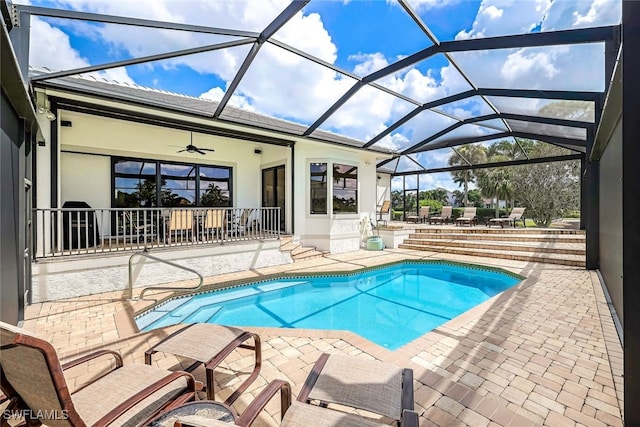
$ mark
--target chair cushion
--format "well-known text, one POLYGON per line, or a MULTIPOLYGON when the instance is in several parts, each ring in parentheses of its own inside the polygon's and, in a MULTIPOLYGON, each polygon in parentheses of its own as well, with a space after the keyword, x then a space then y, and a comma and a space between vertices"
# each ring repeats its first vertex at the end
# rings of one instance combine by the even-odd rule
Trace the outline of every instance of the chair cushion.
POLYGON ((322 408, 317 406, 296 401, 292 403, 281 422, 280 427, 308 427, 310 426, 319 427, 379 427, 383 426, 388 427, 388 424, 380 423, 375 420, 326 408, 322 408))
MULTIPOLYGON (((134 394, 170 374, 170 372, 153 366, 137 364, 135 365, 126 365, 108 374, 75 393, 72 396, 74 406, 87 425, 93 425, 101 418, 118 405, 132 398, 134 394)), ((112 426, 136 426, 154 414, 167 403, 187 391, 187 383, 185 378, 179 378, 134 406, 114 422, 112 426)))

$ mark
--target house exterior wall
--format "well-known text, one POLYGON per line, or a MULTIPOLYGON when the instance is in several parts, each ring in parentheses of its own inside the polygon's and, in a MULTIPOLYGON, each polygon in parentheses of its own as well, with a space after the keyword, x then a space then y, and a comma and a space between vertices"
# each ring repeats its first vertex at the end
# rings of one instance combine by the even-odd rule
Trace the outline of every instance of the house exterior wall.
POLYGON ((361 221, 364 216, 375 218, 377 196, 376 177, 376 160, 374 154, 346 148, 334 147, 324 144, 304 141, 296 144, 295 151, 295 215, 296 233, 304 245, 313 246, 320 250, 338 253, 358 250, 361 246, 362 237, 361 221), (336 163, 346 165, 358 167, 358 213, 350 214, 333 214, 332 209, 333 183, 332 165, 336 163), (310 214, 310 164, 319 163, 327 163, 328 181, 327 202, 327 214, 310 214))
POLYGON ((622 186, 622 122, 620 120, 612 133, 600 160, 600 231, 600 245, 599 249, 600 271, 615 309, 621 322, 623 318, 623 238, 622 207, 623 203, 622 186))
MULTIPOLYGON (((111 208, 111 160, 113 156, 227 166, 233 168, 233 205, 239 207, 259 207, 262 203, 262 169, 284 165, 286 180, 286 232, 294 231, 303 244, 335 253, 360 249, 362 240, 361 220, 364 216, 375 218, 377 200, 389 191, 389 177, 378 180, 375 168, 377 160, 376 153, 301 139, 295 140, 292 147, 246 141, 184 130, 62 109, 58 109, 58 121, 50 123, 57 131, 59 150, 52 146, 50 133, 44 128, 45 145, 38 149, 38 208, 62 207, 65 201, 79 200, 87 202, 95 209, 111 208), (335 163, 358 167, 358 212, 353 214, 333 214, 329 205, 327 215, 311 215, 309 207, 310 182, 309 167, 311 162, 326 162, 331 167, 335 163), (195 146, 216 150, 205 155, 176 152, 192 142, 195 146), (51 156, 59 156, 58 184, 51 181, 51 156), (58 185, 57 200, 51 200, 51 185, 58 185), (62 121, 69 121, 71 126, 59 126, 62 121)), ((328 191, 328 201, 331 206, 332 188, 330 184, 328 191)), ((101 230, 110 230, 109 224, 99 224, 101 230)))

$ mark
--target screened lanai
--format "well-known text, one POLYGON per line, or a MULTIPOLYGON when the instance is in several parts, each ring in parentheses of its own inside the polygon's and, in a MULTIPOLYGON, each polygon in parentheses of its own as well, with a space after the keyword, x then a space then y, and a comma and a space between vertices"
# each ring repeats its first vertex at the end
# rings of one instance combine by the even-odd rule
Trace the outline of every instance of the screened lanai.
POLYGON ((67 76, 90 75, 216 100, 215 108, 203 114, 215 122, 242 123, 339 145, 347 145, 393 155, 378 162, 378 171, 397 175, 447 171, 447 157, 460 156, 460 167, 478 166, 473 158, 465 158, 455 147, 506 140, 516 146, 506 164, 529 162, 533 157, 517 138, 536 140, 563 148, 549 161, 581 159, 592 144, 618 50, 619 41, 620 3, 613 3, 612 10, 591 19, 591 2, 552 2, 545 11, 531 10, 531 21, 508 24, 497 19, 519 8, 532 8, 533 3, 496 5, 482 4, 470 30, 468 19, 451 20, 451 13, 416 2, 401 0, 397 2, 356 2, 294 1, 268 5, 256 20, 243 20, 239 15, 256 4, 221 2, 200 10, 197 5, 163 21, 145 19, 154 12, 117 6, 80 8, 72 2, 59 2, 56 9, 14 3, 13 11, 17 26, 12 33, 22 47, 17 52, 25 73, 28 66, 46 70, 30 77, 33 86, 67 76), (85 54, 64 70, 58 57, 41 53, 41 37, 49 33, 61 36, 61 42, 85 54), (278 122, 248 120, 243 110, 283 120, 278 122), (192 87, 184 83, 184 77, 198 80, 192 87), (142 77, 163 70, 161 78, 142 77))
MULTIPOLYGON (((146 103, 153 106, 162 92, 212 100, 207 111, 187 103, 165 107, 168 116, 178 111, 203 119, 240 139, 247 134, 233 129, 252 129, 253 135, 277 135, 279 141, 294 137, 324 144, 327 150, 355 147, 373 155, 377 173, 407 179, 471 169, 565 160, 581 161, 581 224, 587 231, 587 269, 596 270, 611 292, 624 293, 625 419, 632 426, 640 417, 636 403, 640 382, 637 363, 640 322, 636 313, 640 296, 635 285, 639 276, 635 255, 638 249, 637 197, 637 137, 638 85, 632 79, 637 72, 640 37, 637 22, 640 10, 634 1, 490 1, 436 2, 415 0, 337 2, 315 0, 260 2, 83 2, 63 1, 1 2, 3 14, 22 80, 29 95, 34 88, 46 91, 67 80, 118 81, 121 88, 151 89, 146 103), (506 158, 487 162, 465 155, 464 147, 486 147, 505 140, 513 146, 506 158), (530 150, 529 140, 554 147, 554 156, 543 157, 530 150), (627 78, 622 102, 622 67, 627 78), (606 144, 598 146, 601 133, 606 144), (621 53, 622 37, 627 51, 621 53)), ((114 102, 131 103, 125 92, 111 93, 105 89, 103 95, 114 102)), ((8 52, 3 32, 3 93, 8 52)), ((36 103, 34 111, 41 116, 51 112, 36 103)), ((22 260, 24 244, 13 258, 22 260)))

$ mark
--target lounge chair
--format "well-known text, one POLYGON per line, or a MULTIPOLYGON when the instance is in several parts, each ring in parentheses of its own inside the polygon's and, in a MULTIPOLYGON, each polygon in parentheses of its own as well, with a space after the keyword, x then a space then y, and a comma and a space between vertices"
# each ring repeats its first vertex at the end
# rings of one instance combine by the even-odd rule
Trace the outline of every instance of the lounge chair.
POLYGON ((496 225, 500 225, 503 229, 505 224, 509 225, 510 227, 512 224, 515 229, 516 225, 516 221, 522 221, 522 225, 526 228, 526 225, 524 215, 525 207, 514 207, 511 212, 509 216, 505 218, 492 218, 487 222, 487 226, 496 225))
POLYGON ((407 222, 422 223, 426 222, 428 220, 430 207, 428 206, 422 206, 419 211, 419 215, 415 215, 409 216, 406 218, 407 222))
POLYGON ((123 365, 122 357, 117 352, 106 350, 98 351, 68 363, 61 365, 55 350, 50 343, 21 328, 0 322, 0 385, 2 392, 12 400, 10 404, 25 416, 27 425, 37 425, 41 422, 49 426, 105 426, 113 423, 117 425, 143 425, 159 413, 181 405, 195 398, 197 383, 191 374, 184 372, 172 372, 143 364, 123 365), (115 361, 114 366, 106 373, 102 373, 93 381, 74 391, 70 390, 64 376, 64 370, 106 356, 112 357, 115 361))
POLYGON ((389 200, 385 200, 378 211, 376 213, 377 217, 378 215, 377 223, 384 222, 385 227, 387 224, 387 220, 383 219, 383 215, 388 215, 390 211, 391 206, 391 202, 389 200))
POLYGON ((444 206, 443 205, 441 214, 439 216, 431 217, 430 216, 429 223, 432 224, 443 224, 451 222, 452 210, 452 206, 444 206))
MULTIPOLYGON (((413 392, 413 370, 403 369, 383 362, 358 359, 346 356, 322 354, 311 370, 296 401, 287 409, 282 409, 281 427, 348 427, 353 426, 376 427, 389 426, 388 422, 383 422, 371 417, 344 412, 345 408, 359 409, 394 420, 402 427, 418 426, 418 414, 414 411, 413 392)), ((202 417, 192 417, 180 421, 181 427, 222 427, 230 424, 202 417)), ((235 421, 235 425, 249 426, 247 421, 257 416, 255 412, 261 409, 257 397, 245 410, 239 419, 235 421)))
POLYGON ((262 362, 260 337, 256 334, 237 328, 214 324, 202 323, 196 323, 184 327, 165 338, 145 352, 145 363, 151 365, 153 356, 157 351, 191 359, 195 362, 186 371, 191 371, 201 364, 205 365, 207 399, 215 400, 214 385, 214 371, 234 349, 242 348, 254 351, 254 368, 250 374, 223 403, 231 405, 258 376, 262 362), (248 345, 244 343, 252 339, 254 345, 248 345))
POLYGON ((476 214, 477 208, 475 207, 464 207, 464 211, 462 216, 456 219, 456 225, 462 225, 467 224, 470 226, 477 225, 477 218, 476 214))

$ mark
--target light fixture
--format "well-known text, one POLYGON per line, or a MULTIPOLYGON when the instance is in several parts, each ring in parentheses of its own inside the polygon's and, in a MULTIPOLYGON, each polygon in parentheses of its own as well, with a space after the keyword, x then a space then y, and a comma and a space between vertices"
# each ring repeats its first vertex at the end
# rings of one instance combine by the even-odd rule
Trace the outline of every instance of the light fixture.
POLYGON ((56 119, 56 117, 54 113, 53 113, 48 109, 44 107, 38 107, 37 109, 37 113, 41 115, 44 115, 45 117, 48 121, 52 121, 56 119))

